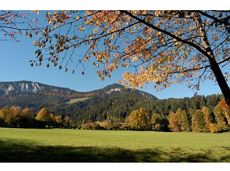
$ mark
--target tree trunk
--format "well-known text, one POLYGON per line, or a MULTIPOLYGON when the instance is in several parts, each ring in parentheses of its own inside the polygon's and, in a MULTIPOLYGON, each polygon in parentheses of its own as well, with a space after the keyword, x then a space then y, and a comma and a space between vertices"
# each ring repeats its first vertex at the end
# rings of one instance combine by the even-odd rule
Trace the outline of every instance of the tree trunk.
POLYGON ((211 58, 209 57, 210 66, 214 74, 218 84, 222 92, 226 102, 228 105, 229 107, 230 105, 230 89, 228 85, 220 68, 215 59, 212 56, 211 58))
POLYGON ((207 47, 206 51, 205 51, 200 47, 193 43, 186 40, 184 40, 167 31, 157 27, 150 23, 149 23, 142 19, 137 17, 131 13, 127 11, 121 11, 121 13, 123 13, 133 18, 151 28, 169 36, 175 39, 180 42, 187 44, 190 46, 194 47, 196 49, 208 58, 210 65, 210 67, 214 74, 218 84, 222 92, 226 102, 230 107, 230 89, 219 66, 219 65, 216 61, 212 50, 208 40, 207 37, 204 26, 204 24, 203 24, 199 13, 195 13, 196 15, 196 19, 200 28, 202 29, 204 37, 203 36, 203 41, 206 43, 207 47))
POLYGON ((200 15, 198 13, 198 19, 197 17, 198 24, 202 30, 203 34, 203 40, 206 44, 207 45, 206 50, 206 57, 208 58, 210 65, 210 67, 213 72, 217 82, 222 92, 226 102, 228 105, 229 107, 230 105, 230 89, 224 76, 220 68, 218 63, 217 63, 212 49, 208 39, 207 37, 207 33, 206 33, 204 24, 201 19, 200 15))

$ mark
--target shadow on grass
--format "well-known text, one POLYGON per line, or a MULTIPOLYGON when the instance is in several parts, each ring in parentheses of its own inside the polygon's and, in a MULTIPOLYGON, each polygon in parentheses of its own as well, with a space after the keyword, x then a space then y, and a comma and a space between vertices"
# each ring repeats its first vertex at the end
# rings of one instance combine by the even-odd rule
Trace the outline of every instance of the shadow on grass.
POLYGON ((199 150, 196 152, 192 153, 182 149, 183 148, 174 148, 169 150, 156 148, 155 149, 137 150, 128 150, 117 148, 110 148, 88 147, 81 147, 59 146, 42 146, 36 145, 32 143, 28 143, 10 140, 0 140, 0 162, 230 162, 230 157, 229 148, 225 147, 221 147, 220 149, 228 153, 223 153, 218 150, 218 157, 213 151, 209 150, 199 150))

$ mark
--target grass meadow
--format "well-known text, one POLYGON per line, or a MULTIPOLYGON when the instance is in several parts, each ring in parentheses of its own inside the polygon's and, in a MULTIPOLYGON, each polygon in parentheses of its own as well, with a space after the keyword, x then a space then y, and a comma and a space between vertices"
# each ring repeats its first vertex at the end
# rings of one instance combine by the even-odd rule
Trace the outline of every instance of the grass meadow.
POLYGON ((164 132, 142 131, 118 131, 86 130, 54 129, 34 129, 0 128, 0 161, 3 162, 230 162, 230 133, 223 133, 213 134, 209 133, 175 132, 164 132))

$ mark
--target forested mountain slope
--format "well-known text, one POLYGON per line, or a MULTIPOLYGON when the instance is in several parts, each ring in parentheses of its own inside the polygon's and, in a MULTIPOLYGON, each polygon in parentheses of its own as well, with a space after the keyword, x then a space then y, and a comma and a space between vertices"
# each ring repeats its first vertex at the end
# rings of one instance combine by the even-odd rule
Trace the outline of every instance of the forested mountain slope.
POLYGON ((175 98, 161 100, 150 94, 139 90, 126 89, 125 87, 119 84, 112 84, 101 89, 88 92, 80 92, 66 88, 57 87, 29 81, 20 81, 16 82, 0 82, 0 107, 17 105, 23 108, 28 107, 37 112, 42 107, 46 107, 53 113, 64 115, 68 115, 77 120, 102 120, 106 119, 119 120, 126 118, 131 111, 141 107, 143 107, 152 112, 167 114, 171 111, 176 111, 179 107, 185 110, 194 109, 198 109, 205 105, 211 109, 217 104, 221 97, 220 95, 213 95, 205 97, 203 96, 195 96, 191 98, 173 99, 175 98))

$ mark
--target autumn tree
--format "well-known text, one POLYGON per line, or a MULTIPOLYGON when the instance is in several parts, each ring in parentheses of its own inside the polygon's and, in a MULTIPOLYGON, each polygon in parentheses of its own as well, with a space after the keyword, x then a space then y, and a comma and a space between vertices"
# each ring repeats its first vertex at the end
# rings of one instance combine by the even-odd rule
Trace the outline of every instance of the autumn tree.
POLYGON ((219 103, 218 104, 223 111, 226 118, 229 126, 230 126, 230 105, 229 107, 224 99, 221 99, 219 103))
POLYGON ((31 109, 27 107, 28 108, 24 108, 22 111, 22 117, 28 118, 32 118, 33 116, 31 109))
POLYGON ((50 118, 52 123, 51 122, 52 126, 53 126, 57 127, 61 125, 62 121, 62 116, 60 115, 50 114, 50 118))
POLYGON ((220 131, 225 131, 229 130, 229 127, 227 122, 227 118, 225 116, 224 111, 220 104, 217 104, 214 110, 214 113, 218 128, 220 131))
POLYGON ((105 120, 102 122, 98 122, 99 126, 104 129, 107 130, 111 130, 113 127, 113 122, 112 124, 111 120, 105 120))
POLYGON ((144 108, 139 108, 139 109, 132 111, 128 117, 128 125, 131 129, 142 130, 146 130, 150 129, 151 117, 150 113, 144 108))
POLYGON ((205 129, 208 130, 209 130, 209 127, 212 122, 211 121, 211 116, 210 109, 209 108, 204 106, 203 108, 202 106, 202 110, 201 108, 204 117, 205 123, 205 129))
POLYGON ((3 126, 14 127, 33 127, 33 119, 34 119, 31 112, 28 108, 22 110, 20 107, 16 106, 11 106, 13 107, 5 107, 0 109, 0 120, 2 121, 1 125, 3 126))
POLYGON ((29 108, 21 109, 21 108, 17 106, 13 106, 10 108, 10 112, 12 117, 11 122, 11 126, 14 127, 21 127, 25 128, 29 127, 33 127, 33 118, 34 120, 32 113, 32 112, 29 108))
POLYGON ((0 119, 1 117, 4 121, 6 125, 6 126, 11 127, 12 121, 14 117, 12 113, 11 112, 10 108, 6 107, 3 107, 0 111, 0 119))
POLYGON ((13 41, 18 42, 21 40, 18 38, 20 35, 24 35, 28 37, 32 38, 33 34, 36 35, 45 28, 42 27, 38 28, 38 21, 36 17, 37 16, 30 12, 20 11, 9 11, 1 10, 0 13, 0 30, 1 36, 0 41, 6 41, 10 40, 13 41))
POLYGON ((168 117, 169 123, 169 127, 171 130, 172 131, 178 132, 179 131, 189 131, 189 125, 187 115, 185 111, 179 108, 176 112, 170 112, 168 117))
POLYGON ((7 126, 7 124, 9 124, 11 120, 11 116, 10 111, 8 108, 1 108, 0 110, 0 114, 1 126, 7 126))
POLYGON ((205 121, 204 116, 201 109, 197 109, 196 111, 195 109, 193 113, 191 113, 192 117, 192 131, 197 132, 207 132, 208 130, 206 126, 206 125, 205 121))
POLYGON ((22 113, 22 109, 18 106, 12 106, 10 109, 11 114, 12 112, 13 117, 17 117, 18 116, 22 113))
POLYGON ((19 127, 20 123, 20 116, 22 112, 22 109, 20 107, 16 106, 12 106, 11 108, 10 106, 9 113, 10 111, 8 118, 11 119, 7 122, 11 124, 8 124, 13 127, 19 127))
POLYGON ((97 73, 101 78, 110 77, 112 72, 121 66, 128 69, 123 75, 123 83, 134 88, 141 87, 146 83, 154 83, 155 88, 165 88, 176 83, 187 82, 189 87, 200 89, 199 88, 201 81, 208 79, 216 80, 225 98, 227 104, 230 106, 230 90, 226 80, 230 74, 224 75, 221 68, 229 65, 229 40, 230 26, 229 21, 230 11, 56 11, 46 13, 47 25, 40 35, 38 40, 34 41, 34 45, 38 48, 36 52, 37 59, 31 61, 32 66, 46 63, 47 67, 53 65, 66 71, 85 73, 84 61, 88 61, 94 64, 98 69, 97 73))
POLYGON ((51 120, 51 119, 48 109, 43 107, 43 108, 40 109, 37 114, 35 118, 36 120, 44 122, 48 125, 51 120))
POLYGON ((215 123, 210 123, 209 126, 209 131, 212 133, 216 133, 220 132, 220 131, 217 124, 215 123))
POLYGON ((205 125, 205 130, 207 130, 213 133, 216 133, 220 131, 220 129, 219 129, 217 124, 211 113, 210 109, 208 107, 204 106, 203 108, 202 106, 202 110, 201 108, 204 117, 205 125))
POLYGON ((4 127, 5 126, 4 115, 3 111, 0 107, 0 127, 4 127))
POLYGON ((86 123, 82 125, 81 124, 81 129, 85 129, 94 130, 98 130, 102 128, 103 127, 99 127, 101 126, 96 122, 88 122, 90 123, 86 123))
POLYGON ((187 115, 186 111, 181 109, 182 108, 179 108, 176 113, 178 114, 176 115, 179 115, 181 119, 181 130, 184 131, 189 131, 190 129, 190 128, 187 115))
POLYGON ((180 131, 178 125, 178 118, 175 112, 170 112, 168 117, 169 123, 169 127, 171 131, 176 132, 180 131))

